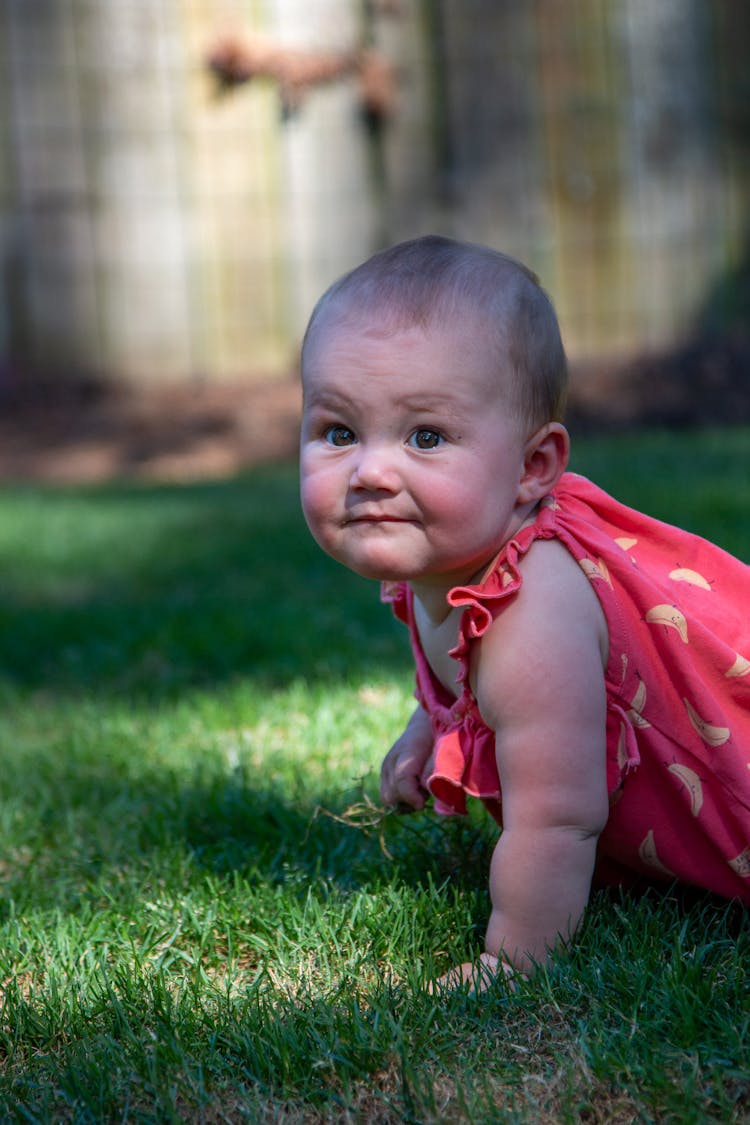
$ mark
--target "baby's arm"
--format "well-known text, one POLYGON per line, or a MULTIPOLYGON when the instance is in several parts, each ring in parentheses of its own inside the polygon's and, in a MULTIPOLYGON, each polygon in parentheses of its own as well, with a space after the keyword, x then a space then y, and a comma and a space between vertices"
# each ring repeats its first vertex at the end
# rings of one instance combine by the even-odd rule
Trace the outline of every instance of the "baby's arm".
MULTIPOLYGON (((598 837, 607 820, 604 669, 607 657, 607 635, 605 618, 586 576, 559 543, 535 543, 524 562, 522 591, 481 640, 473 673, 476 697, 483 718, 496 733, 496 751, 503 796, 503 830, 493 855, 490 873, 492 909, 486 937, 485 969, 498 961, 522 972, 544 959, 557 942, 574 934, 588 900, 598 837)), ((468 966, 457 970, 465 979, 468 966)))
POLYGON ((426 774, 426 767, 433 750, 433 733, 429 717, 420 704, 413 713, 405 730, 387 754, 381 769, 381 798, 384 804, 390 806, 407 805, 415 809, 423 809, 428 795, 422 784, 422 779, 426 774))

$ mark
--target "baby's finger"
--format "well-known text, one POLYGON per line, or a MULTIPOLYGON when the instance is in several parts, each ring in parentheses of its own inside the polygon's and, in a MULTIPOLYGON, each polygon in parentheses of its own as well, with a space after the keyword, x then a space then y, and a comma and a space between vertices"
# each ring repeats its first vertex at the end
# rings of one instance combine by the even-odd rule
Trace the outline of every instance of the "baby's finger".
POLYGON ((425 801, 425 793, 416 776, 407 776, 388 778, 384 776, 381 782, 381 798, 384 804, 390 807, 397 807, 404 804, 413 810, 418 810, 424 807, 425 801))

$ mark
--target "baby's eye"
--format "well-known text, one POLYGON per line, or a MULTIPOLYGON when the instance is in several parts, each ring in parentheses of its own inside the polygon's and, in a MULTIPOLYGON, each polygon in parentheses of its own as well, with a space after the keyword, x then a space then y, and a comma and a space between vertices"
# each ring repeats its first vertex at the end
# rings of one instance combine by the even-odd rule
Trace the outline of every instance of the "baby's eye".
POLYGON ((356 437, 353 431, 347 427, 342 425, 334 425, 327 428, 324 434, 324 439, 330 444, 336 447, 343 447, 356 443, 356 437))
POLYGON ((411 447, 420 450, 431 450, 436 448, 443 443, 444 439, 442 435, 436 431, 429 429, 417 429, 409 437, 408 442, 411 447))

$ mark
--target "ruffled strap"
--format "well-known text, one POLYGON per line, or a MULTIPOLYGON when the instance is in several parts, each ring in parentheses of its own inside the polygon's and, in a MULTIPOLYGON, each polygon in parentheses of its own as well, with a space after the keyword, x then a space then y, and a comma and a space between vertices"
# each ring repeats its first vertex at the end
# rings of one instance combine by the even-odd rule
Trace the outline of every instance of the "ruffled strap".
POLYGON ((464 609, 459 627, 457 644, 448 654, 461 663, 461 669, 457 679, 459 683, 464 683, 468 675, 468 660, 471 643, 484 635, 498 614, 503 602, 515 596, 521 588, 523 579, 519 569, 519 562, 537 539, 549 539, 555 535, 555 514, 558 506, 550 495, 543 501, 535 522, 521 529, 517 536, 506 543, 481 582, 475 585, 453 587, 446 598, 451 606, 464 609))
POLYGON ((394 614, 398 620, 405 624, 409 625, 410 617, 408 606, 408 590, 407 583, 402 581, 382 581, 381 586, 381 602, 391 605, 394 614))
POLYGON ((606 724, 606 747, 616 747, 616 753, 607 752, 607 788, 610 805, 615 805, 621 796, 623 788, 628 777, 640 764, 641 760, 634 728, 629 714, 613 701, 609 700, 607 705, 606 724))
POLYGON ((501 788, 496 765, 493 733, 473 715, 467 715, 462 722, 436 735, 432 770, 425 780, 426 787, 435 799, 434 811, 447 815, 464 815, 467 810, 466 795, 482 799, 492 814, 500 821, 501 788))
POLYGON ((431 771, 424 783, 434 798, 436 811, 446 814, 465 814, 467 795, 481 799, 496 820, 501 823, 501 791, 495 756, 494 734, 482 721, 469 686, 469 656, 472 643, 483 636, 505 603, 516 595, 522 584, 519 562, 537 538, 552 538, 555 533, 555 516, 558 506, 551 495, 543 501, 534 523, 525 527, 503 547, 479 584, 453 587, 447 598, 449 606, 463 609, 456 644, 449 654, 458 664, 457 683, 463 686, 461 696, 450 703, 446 698, 446 691, 433 675, 420 644, 413 611, 413 596, 406 582, 384 582, 381 586, 381 599, 391 605, 395 617, 408 626, 416 667, 416 697, 430 715, 435 735, 435 746, 431 771))

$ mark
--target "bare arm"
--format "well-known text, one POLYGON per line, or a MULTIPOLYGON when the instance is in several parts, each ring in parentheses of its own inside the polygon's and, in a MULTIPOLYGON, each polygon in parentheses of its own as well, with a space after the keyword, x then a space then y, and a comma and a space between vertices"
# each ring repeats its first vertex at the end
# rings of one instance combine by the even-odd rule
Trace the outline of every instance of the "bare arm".
MULTIPOLYGON (((559 543, 537 543, 524 561, 524 585, 518 597, 481 640, 473 672, 476 699, 484 720, 496 732, 496 753, 503 794, 503 830, 492 858, 490 880, 492 906, 482 972, 504 963, 521 972, 544 960, 559 941, 574 935, 588 900, 597 839, 607 820, 604 667, 607 655, 606 626, 601 608, 585 576, 559 543)), ((465 964, 453 972, 453 980, 470 979, 477 969, 465 964)))

